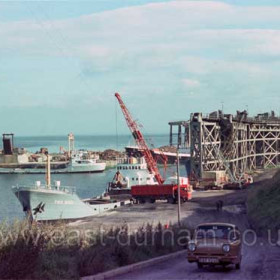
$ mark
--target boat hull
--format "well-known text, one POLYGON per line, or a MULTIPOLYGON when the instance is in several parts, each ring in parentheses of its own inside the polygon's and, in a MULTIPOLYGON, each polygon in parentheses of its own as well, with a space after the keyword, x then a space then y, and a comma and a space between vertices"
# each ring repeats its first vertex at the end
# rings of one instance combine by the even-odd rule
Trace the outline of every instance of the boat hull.
MULTIPOLYGON (((80 166, 74 166, 76 167, 69 166, 65 168, 57 169, 52 169, 50 173, 55 174, 80 173, 96 173, 103 172, 106 168, 106 163, 99 163, 94 165, 88 166, 84 166, 78 167, 80 166)), ((19 168, 0 168, 0 174, 45 174, 45 168, 23 168, 25 169, 19 168)))
POLYGON ((86 203, 79 198, 75 192, 66 192, 62 190, 57 190, 41 188, 27 188, 29 187, 20 188, 14 187, 13 190, 16 196, 20 202, 23 208, 23 211, 34 220, 41 221, 67 220, 80 219, 100 214, 111 209, 116 208, 120 206, 120 202, 114 202, 103 204, 97 204, 97 205, 86 203))
POLYGON ((106 167, 106 163, 101 162, 101 163, 88 164, 82 165, 84 164, 75 165, 73 166, 71 165, 66 168, 67 173, 89 173, 98 172, 102 172, 104 171, 106 167))

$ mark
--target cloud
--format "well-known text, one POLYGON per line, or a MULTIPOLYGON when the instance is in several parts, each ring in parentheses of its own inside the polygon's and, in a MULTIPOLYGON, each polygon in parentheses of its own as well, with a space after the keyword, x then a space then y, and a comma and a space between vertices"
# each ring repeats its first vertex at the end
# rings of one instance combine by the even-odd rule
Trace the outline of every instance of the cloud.
POLYGON ((4 53, 33 56, 41 55, 76 58, 82 61, 86 73, 97 72, 131 69, 153 69, 179 67, 190 69, 194 73, 205 73, 239 67, 250 72, 259 71, 261 67, 256 65, 249 66, 251 60, 272 56, 280 56, 280 31, 275 28, 280 26, 280 7, 241 7, 213 1, 175 1, 163 3, 155 3, 139 6, 119 9, 80 17, 73 19, 49 21, 36 16, 33 20, 14 22, 0 22, 0 50, 4 53), (219 60, 232 61, 230 67, 219 60), (269 24, 276 29, 267 29, 269 24), (191 56, 198 64, 192 63, 191 56), (205 60, 209 61, 206 66, 205 60), (185 60, 186 66, 182 65, 185 60))
MULTIPOLYGON (((119 9, 81 17, 74 19, 50 21, 35 16, 34 20, 15 22, 0 23, 1 50, 11 48, 16 52, 34 53, 57 54, 61 55, 61 49, 68 55, 93 58, 102 57, 114 56, 119 52, 133 52, 137 55, 140 50, 153 52, 158 49, 162 51, 182 49, 187 51, 204 50, 208 48, 229 48, 228 52, 235 50, 255 46, 254 53, 258 50, 263 54, 263 47, 279 34, 277 30, 266 31, 269 24, 279 28, 280 24, 279 16, 280 12, 280 7, 240 7, 217 2, 205 1, 173 1, 175 2, 156 3, 140 6, 119 9), (18 43, 16 49, 13 47, 18 43)), ((278 53, 273 48, 272 54, 278 53)))
MULTIPOLYGON (((26 21, 0 22, 0 52, 7 57, 19 57, 27 68, 20 71, 28 76, 30 84, 17 90, 24 102, 32 100, 32 95, 26 92, 44 92, 44 96, 59 96, 60 103, 71 108, 77 106, 79 99, 91 101, 82 101, 83 106, 98 106, 105 111, 105 103, 117 89, 126 93, 127 101, 140 106, 132 107, 139 114, 144 110, 143 119, 148 118, 147 110, 153 110, 150 106, 157 104, 170 113, 184 115, 186 110, 214 110, 222 98, 228 99, 233 107, 238 107, 240 99, 247 103, 254 97, 255 108, 262 107, 261 94, 268 91, 274 104, 280 89, 277 83, 280 60, 280 6, 266 7, 238 6, 226 4, 219 1, 174 1, 136 6, 87 15, 76 18, 60 20, 44 20, 44 16, 38 16, 26 21), (193 91, 194 108, 181 101, 174 102, 173 95, 183 98, 193 91), (59 65, 62 60, 68 60, 65 69, 43 64, 41 58, 53 60, 52 65, 59 65), (41 80, 39 67, 40 65, 50 72, 51 80, 41 80), (178 104, 170 112, 169 107, 171 102, 178 104), (67 86, 68 80, 72 80, 71 86, 67 86), (152 105, 146 105, 147 97, 152 105), (67 85, 59 87, 58 83, 67 85), (26 61, 34 61, 29 65, 26 61), (85 82, 82 89, 78 88, 85 82), (210 100, 203 106, 205 100, 210 100)), ((6 67, 0 65, 0 73, 6 71, 6 67)), ((6 92, 1 83, 0 88, 1 92, 6 92)), ((12 96, 6 96, 12 105, 12 96)), ((50 105, 53 100, 49 99, 45 104, 50 105)), ((10 72, 18 71, 16 65, 10 72)), ((168 122, 163 117, 160 122, 168 122)), ((40 102, 39 96, 36 102, 40 102)))
POLYGON ((204 75, 214 73, 221 74, 230 73, 234 73, 238 72, 239 73, 258 74, 262 74, 267 70, 263 66, 258 63, 254 62, 242 61, 237 61, 229 58, 225 59, 212 59, 194 56, 187 56, 182 58, 181 62, 182 66, 187 72, 192 73, 198 75, 204 75))
POLYGON ((198 80, 190 79, 183 79, 182 81, 184 85, 188 88, 196 88, 200 86, 200 82, 198 80))

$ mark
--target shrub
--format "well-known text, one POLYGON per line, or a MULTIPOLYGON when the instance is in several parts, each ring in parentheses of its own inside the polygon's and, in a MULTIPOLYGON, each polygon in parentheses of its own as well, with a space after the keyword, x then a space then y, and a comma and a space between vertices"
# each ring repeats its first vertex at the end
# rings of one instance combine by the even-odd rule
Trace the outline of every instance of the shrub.
MULTIPOLYGON (((134 232, 130 232, 126 224, 109 230, 105 232, 97 231, 88 239, 83 230, 78 230, 68 227, 63 224, 51 225, 45 225, 35 224, 31 226, 25 222, 16 222, 12 224, 3 223, 0 227, 1 232, 0 257, 0 279, 21 279, 25 278, 56 279, 77 279, 81 276, 95 274, 115 268, 137 262, 185 248, 183 244, 179 244, 175 241, 182 235, 181 228, 172 226, 167 229, 160 224, 154 226, 150 224, 144 225, 134 232)), ((182 236, 187 240, 185 232, 182 236)))

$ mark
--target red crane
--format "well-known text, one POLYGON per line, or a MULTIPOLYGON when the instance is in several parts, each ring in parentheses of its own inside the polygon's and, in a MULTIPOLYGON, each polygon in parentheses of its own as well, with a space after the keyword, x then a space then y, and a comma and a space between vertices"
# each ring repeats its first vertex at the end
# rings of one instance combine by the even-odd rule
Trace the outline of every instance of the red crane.
POLYGON ((129 111, 123 102, 119 93, 115 93, 115 97, 116 97, 120 105, 121 109, 123 113, 128 126, 137 144, 143 154, 147 164, 148 170, 152 173, 153 173, 156 179, 159 184, 162 184, 164 181, 158 169, 156 161, 155 161, 149 148, 146 143, 144 138, 141 132, 138 127, 137 123, 133 119, 129 111))

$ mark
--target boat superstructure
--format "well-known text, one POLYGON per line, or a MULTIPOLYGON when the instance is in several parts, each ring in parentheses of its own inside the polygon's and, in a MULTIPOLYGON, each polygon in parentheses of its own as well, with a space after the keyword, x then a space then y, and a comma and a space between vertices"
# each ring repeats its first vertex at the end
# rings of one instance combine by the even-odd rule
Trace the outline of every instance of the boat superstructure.
POLYGON ((125 191, 129 191, 133 185, 150 185, 159 184, 156 180, 154 175, 148 170, 147 164, 144 157, 137 158, 135 157, 128 157, 128 158, 120 160, 117 165, 115 174, 113 180, 109 184, 108 189, 108 193, 121 190, 125 191))

